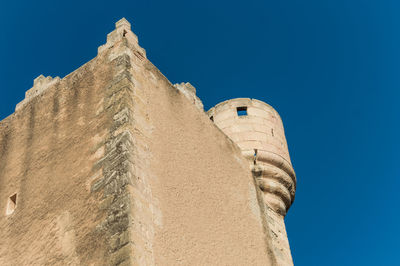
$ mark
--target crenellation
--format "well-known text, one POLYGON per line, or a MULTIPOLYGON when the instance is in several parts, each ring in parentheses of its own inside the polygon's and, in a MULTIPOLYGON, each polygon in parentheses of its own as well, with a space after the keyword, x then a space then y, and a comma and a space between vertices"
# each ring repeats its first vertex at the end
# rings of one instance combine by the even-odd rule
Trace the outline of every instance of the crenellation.
POLYGON ((126 20, 125 18, 121 18, 120 20, 115 23, 115 27, 118 29, 122 28, 122 29, 126 30, 130 30, 131 28, 131 23, 126 20))
MULTIPOLYGON (((123 41, 125 41, 127 45, 130 49, 126 49, 125 46, 121 46, 124 52, 130 54, 134 54, 142 59, 146 59, 146 50, 139 46, 137 34, 136 36, 131 30, 131 24, 123 17, 122 19, 115 23, 115 30, 108 34, 106 43, 98 48, 98 55, 106 51, 117 43, 123 41)), ((118 55, 121 55, 121 52, 117 52, 118 55)), ((114 56, 112 56, 111 59, 112 60, 114 56)))
POLYGON ((202 101, 198 98, 196 94, 196 90, 194 86, 193 86, 188 82, 185 83, 184 82, 180 83, 174 84, 175 89, 176 88, 185 95, 185 97, 191 101, 199 110, 203 111, 203 105, 202 101))
POLYGON ((46 76, 41 75, 34 79, 33 87, 32 88, 25 92, 25 99, 16 105, 15 111, 19 110, 34 98, 39 95, 46 91, 48 88, 60 82, 61 80, 58 76, 54 78, 50 76, 44 77, 46 76))

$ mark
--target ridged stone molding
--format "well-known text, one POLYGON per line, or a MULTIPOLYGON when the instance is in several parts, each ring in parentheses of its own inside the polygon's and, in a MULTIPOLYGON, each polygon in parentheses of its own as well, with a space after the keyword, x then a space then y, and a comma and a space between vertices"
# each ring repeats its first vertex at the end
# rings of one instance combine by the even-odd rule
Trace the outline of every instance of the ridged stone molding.
POLYGON ((261 101, 247 98, 238 98, 225 101, 208 110, 208 115, 221 130, 233 141, 241 148, 243 154, 250 162, 252 171, 261 190, 263 191, 265 203, 276 212, 284 216, 290 207, 294 200, 296 187, 296 176, 291 163, 286 140, 282 121, 276 110, 269 105, 261 101))

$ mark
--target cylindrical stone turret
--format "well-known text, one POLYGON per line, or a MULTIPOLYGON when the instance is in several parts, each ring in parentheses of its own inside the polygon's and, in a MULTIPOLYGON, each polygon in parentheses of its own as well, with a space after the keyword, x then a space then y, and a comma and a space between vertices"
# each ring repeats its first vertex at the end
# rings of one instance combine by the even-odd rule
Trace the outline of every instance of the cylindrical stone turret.
POLYGON ((295 197, 296 183, 296 177, 291 163, 287 145, 282 121, 278 113, 270 105, 258 100, 246 98, 237 98, 220 103, 208 111, 209 116, 219 128, 241 148, 243 154, 249 161, 254 175, 260 188, 263 192, 265 203, 278 214, 285 216, 295 197))

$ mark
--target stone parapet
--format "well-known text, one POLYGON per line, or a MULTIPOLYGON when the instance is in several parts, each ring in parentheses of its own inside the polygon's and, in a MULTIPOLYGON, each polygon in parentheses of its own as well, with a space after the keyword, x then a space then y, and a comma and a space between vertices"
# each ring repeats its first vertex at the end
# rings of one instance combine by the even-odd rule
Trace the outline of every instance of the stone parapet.
POLYGON ((176 88, 184 94, 186 98, 194 104, 199 110, 203 111, 203 104, 202 102, 196 94, 196 89, 188 82, 185 83, 183 82, 181 83, 174 84, 175 89, 176 88))
POLYGON ((16 105, 15 111, 18 111, 29 102, 34 98, 45 92, 49 87, 53 86, 61 81, 62 80, 58 77, 53 78, 50 76, 44 77, 46 76, 41 75, 34 79, 34 83, 32 88, 25 92, 25 99, 16 105))

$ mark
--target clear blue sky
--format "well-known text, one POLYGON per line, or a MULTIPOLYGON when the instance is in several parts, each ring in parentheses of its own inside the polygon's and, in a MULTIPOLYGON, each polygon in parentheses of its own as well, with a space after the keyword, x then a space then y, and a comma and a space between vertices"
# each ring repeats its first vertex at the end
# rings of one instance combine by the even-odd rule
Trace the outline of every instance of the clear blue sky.
POLYGON ((225 1, 174 1, 102 1, 1 1, 0 8, 1 39, 0 44, 0 119, 12 113, 16 104, 23 99, 25 91, 31 87, 34 78, 41 74, 62 77, 96 56, 98 46, 105 43, 106 34, 113 30, 115 21, 124 16, 130 21, 142 47, 147 50, 148 57, 173 83, 187 81, 193 84, 207 109, 219 102, 230 98, 241 97, 256 98, 267 102, 276 108, 283 118, 291 156, 298 178, 296 199, 286 219, 288 233, 294 259, 296 265, 399 265, 400 209, 397 205, 400 181, 399 153, 400 149, 400 114, 398 103, 400 96, 400 2, 385 0, 299 0, 273 1, 269 0, 225 1))

